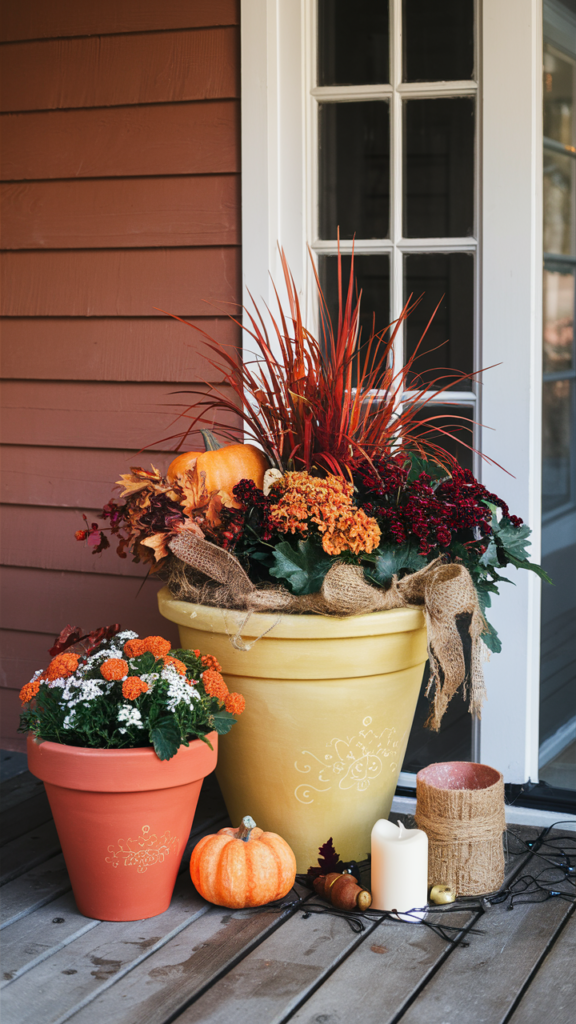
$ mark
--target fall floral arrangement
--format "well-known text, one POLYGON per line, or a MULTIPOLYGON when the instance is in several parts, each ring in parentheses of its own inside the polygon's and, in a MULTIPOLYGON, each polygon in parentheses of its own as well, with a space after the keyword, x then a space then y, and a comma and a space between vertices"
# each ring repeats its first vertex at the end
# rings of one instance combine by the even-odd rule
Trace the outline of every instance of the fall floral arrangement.
MULTIPOLYGON (((242 359, 206 335, 206 346, 218 359, 226 391, 210 384, 183 413, 190 423, 175 439, 184 447, 192 430, 210 423, 221 438, 236 439, 226 423, 232 413, 241 419, 244 435, 257 442, 223 444, 208 430, 201 430, 207 451, 182 452, 166 471, 136 467, 119 479, 120 500, 111 499, 100 513, 104 524, 89 521, 76 535, 100 553, 115 537, 119 556, 149 563, 152 572, 167 573, 192 538, 233 554, 256 586, 282 586, 295 596, 317 593, 333 565, 344 562, 360 568, 369 585, 387 590, 393 582, 439 559, 464 566, 472 578, 483 615, 508 565, 533 570, 546 579, 543 569, 528 560, 529 528, 437 442, 439 437, 471 447, 463 438, 464 422, 456 413, 448 424, 435 414, 431 399, 473 375, 441 370, 433 382, 420 383, 415 364, 426 332, 406 364, 395 370, 394 344, 398 328, 415 306, 408 303, 395 325, 362 341, 359 324, 361 295, 354 299, 353 263, 347 293, 344 297, 340 275, 338 324, 333 326, 318 282, 321 336, 316 340, 303 325, 296 288, 284 261, 289 311, 279 310, 271 338, 258 311, 241 325, 257 349, 255 359, 242 359)), ((501 649, 496 631, 486 623, 483 640, 492 651, 501 649)))
POLYGON ((214 731, 222 735, 228 732, 245 706, 244 698, 238 693, 229 693, 216 659, 197 650, 172 650, 170 642, 159 636, 140 638, 134 631, 122 631, 117 624, 83 636, 80 628, 66 627, 49 653, 55 655, 46 669, 37 671, 19 694, 24 708, 19 731, 34 733, 39 739, 81 747, 104 748, 128 748, 152 746, 161 761, 172 758, 183 743, 186 747, 191 739, 199 738, 211 745, 205 734, 214 731))

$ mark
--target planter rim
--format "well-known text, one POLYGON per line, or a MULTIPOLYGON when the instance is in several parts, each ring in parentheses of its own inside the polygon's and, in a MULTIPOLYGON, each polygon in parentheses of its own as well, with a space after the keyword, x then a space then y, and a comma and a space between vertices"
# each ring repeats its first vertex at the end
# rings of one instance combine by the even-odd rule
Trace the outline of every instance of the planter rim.
POLYGON ((191 740, 188 747, 181 745, 176 755, 168 761, 160 761, 152 747, 112 749, 88 748, 40 740, 29 734, 27 741, 29 771, 47 783, 70 789, 97 792, 138 792, 177 787, 203 778, 216 767, 218 735, 215 731, 207 734, 214 750, 200 739, 191 740))
POLYGON ((416 776, 417 788, 418 784, 427 786, 430 790, 456 794, 460 794, 472 792, 477 793, 484 793, 501 785, 503 780, 502 773, 490 766, 477 762, 449 761, 432 763, 419 771, 416 776), (462 778, 468 775, 467 782, 477 782, 476 785, 459 784, 461 780, 456 779, 453 785, 442 785, 438 778, 441 773, 437 770, 451 767, 460 769, 462 778))
POLYGON ((247 615, 246 611, 226 609, 179 600, 172 597, 168 587, 164 586, 157 594, 160 614, 179 625, 209 632, 230 635, 240 630, 243 637, 259 637, 266 633, 272 639, 279 638, 296 640, 370 636, 411 631, 425 627, 424 607, 420 605, 346 617, 340 617, 315 614, 292 614, 281 612, 251 612, 243 626, 247 615))

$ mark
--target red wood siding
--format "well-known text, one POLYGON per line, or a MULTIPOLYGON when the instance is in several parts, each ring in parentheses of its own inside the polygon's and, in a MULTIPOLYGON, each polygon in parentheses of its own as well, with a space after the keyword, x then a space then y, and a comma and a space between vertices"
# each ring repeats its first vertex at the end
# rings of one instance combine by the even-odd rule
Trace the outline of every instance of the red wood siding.
POLYGON ((226 317, 238 311, 240 298, 239 81, 239 0, 4 0, 0 33, 3 155, 0 172, 2 273, 2 599, 0 693, 2 700, 1 745, 19 749, 25 742, 16 736, 19 688, 45 660, 54 635, 69 621, 88 627, 116 621, 144 633, 178 634, 156 612, 157 583, 149 579, 142 588, 143 567, 117 557, 113 548, 97 556, 74 540, 74 531, 110 497, 112 483, 136 461, 167 466, 175 417, 190 401, 175 393, 188 386, 200 391, 217 378, 196 333, 161 314, 163 309, 185 317, 229 345, 239 344, 238 330, 226 317), (156 442, 148 454, 138 455, 140 447, 156 442))

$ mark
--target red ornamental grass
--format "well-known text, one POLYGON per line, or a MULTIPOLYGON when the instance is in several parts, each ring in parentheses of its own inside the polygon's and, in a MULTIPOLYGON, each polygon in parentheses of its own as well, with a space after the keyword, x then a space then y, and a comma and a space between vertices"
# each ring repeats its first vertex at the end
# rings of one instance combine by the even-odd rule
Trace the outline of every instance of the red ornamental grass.
POLYGON ((258 442, 279 468, 315 469, 350 478, 352 469, 380 454, 414 453, 447 466, 454 465, 455 459, 431 438, 440 434, 471 447, 452 433, 465 418, 454 414, 454 427, 441 426, 435 414, 416 420, 416 413, 430 405, 431 393, 438 395, 455 383, 470 379, 475 375, 443 370, 427 385, 407 381, 414 375, 414 365, 436 309, 408 362, 396 370, 393 347, 400 327, 420 300, 407 302, 398 319, 380 333, 373 330, 366 341, 360 337, 360 294, 354 299, 354 256, 345 299, 343 295, 341 258, 338 263, 339 302, 338 323, 334 329, 315 268, 322 336, 319 341, 304 327, 296 286, 284 254, 280 249, 289 309, 286 313, 277 294, 278 316, 269 313, 273 341, 256 302, 254 316, 246 310, 243 324, 231 317, 249 336, 256 346, 255 360, 243 360, 237 351, 215 340, 195 325, 182 321, 204 335, 206 346, 215 358, 208 360, 221 374, 226 391, 205 381, 210 393, 187 391, 181 393, 202 397, 182 412, 190 424, 181 432, 163 440, 178 440, 177 450, 181 449, 194 429, 207 423, 235 442, 243 432, 246 439, 258 442), (242 425, 235 433, 226 423, 231 413, 241 416, 242 425))

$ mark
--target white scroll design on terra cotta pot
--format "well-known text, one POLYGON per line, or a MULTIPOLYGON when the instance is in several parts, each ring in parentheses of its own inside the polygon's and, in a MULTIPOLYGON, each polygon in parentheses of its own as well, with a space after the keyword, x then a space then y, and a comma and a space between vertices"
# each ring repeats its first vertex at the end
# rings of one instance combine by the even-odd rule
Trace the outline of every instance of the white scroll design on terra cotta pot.
POLYGON ((119 839, 117 845, 119 849, 112 845, 108 846, 108 852, 112 855, 104 859, 115 868, 121 863, 126 867, 136 866, 138 873, 143 873, 151 866, 164 861, 171 851, 176 853, 179 845, 178 838, 167 831, 159 838, 155 833, 150 836, 150 825, 142 826, 141 835, 136 839, 119 839))
POLYGON ((317 773, 315 780, 318 785, 302 783, 296 787, 294 794, 299 803, 310 804, 316 800, 312 793, 322 794, 328 792, 336 784, 342 790, 355 788, 360 792, 365 791, 375 779, 380 776, 385 766, 392 774, 398 766, 398 757, 401 740, 396 738, 396 728, 385 728, 378 734, 371 728, 372 718, 368 716, 363 719, 362 724, 364 728, 358 730, 358 735, 341 739, 334 736, 326 745, 329 752, 320 757, 308 750, 303 750, 301 754, 314 760, 316 764, 308 764, 300 765, 297 760, 294 764, 297 771, 306 774, 313 772, 317 773))

